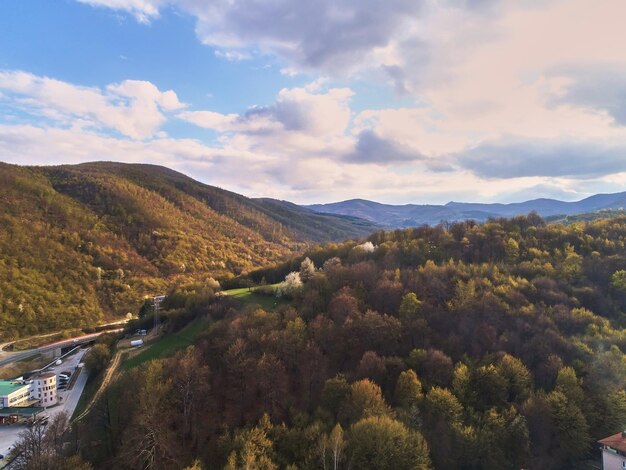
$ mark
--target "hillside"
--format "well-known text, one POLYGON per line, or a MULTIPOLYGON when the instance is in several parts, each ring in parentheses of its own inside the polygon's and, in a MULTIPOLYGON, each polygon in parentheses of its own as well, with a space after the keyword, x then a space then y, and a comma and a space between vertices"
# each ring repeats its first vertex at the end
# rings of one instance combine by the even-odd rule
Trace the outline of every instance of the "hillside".
POLYGON ((273 200, 255 200, 198 182, 177 172, 159 166, 110 163, 93 163, 74 166, 40 167, 22 167, 0 163, 0 269, 0 337, 10 337, 90 324, 109 316, 135 312, 144 296, 161 293, 172 283, 214 277, 225 277, 280 260, 289 254, 303 250, 309 244, 362 236, 374 230, 374 224, 349 217, 321 215, 294 205, 273 200))
POLYGON ((266 280, 284 278, 287 271, 299 271, 299 280, 278 302, 269 286, 256 290, 259 306, 234 302, 236 294, 184 299, 173 292, 163 308, 169 319, 162 330, 172 332, 125 363, 121 374, 98 406, 113 411, 110 421, 93 412, 80 426, 80 443, 69 445, 96 468, 144 469, 149 458, 160 461, 162 469, 196 468, 217 469, 253 468, 314 470, 319 468, 421 470, 589 468, 589 460, 597 460, 597 440, 622 431, 626 418, 626 216, 567 225, 548 224, 534 214, 480 224, 464 222, 444 226, 377 232, 368 237, 369 244, 351 241, 315 248, 285 266, 263 269, 266 280), (105 435, 111 446, 90 444, 105 435), (178 353, 161 350, 178 343, 178 353), (196 338, 193 348, 181 339, 196 338), (178 306, 194 304, 194 308, 182 310, 178 306))
POLYGON ((474 220, 482 222, 495 217, 510 217, 527 214, 534 211, 543 217, 564 216, 614 209, 619 209, 626 206, 626 192, 611 194, 598 194, 579 201, 569 202, 543 198, 518 203, 504 204, 495 203, 491 204, 475 203, 450 202, 444 205, 419 205, 415 204, 397 205, 383 204, 367 200, 355 199, 335 203, 304 206, 319 213, 354 216, 385 226, 398 228, 425 225, 435 225, 443 221, 450 222, 466 220, 474 220))
POLYGON ((586 212, 569 215, 558 215, 546 217, 546 222, 558 223, 566 225, 579 222, 588 222, 600 219, 622 217, 626 215, 626 210, 619 208, 621 209, 604 209, 592 212, 586 212))

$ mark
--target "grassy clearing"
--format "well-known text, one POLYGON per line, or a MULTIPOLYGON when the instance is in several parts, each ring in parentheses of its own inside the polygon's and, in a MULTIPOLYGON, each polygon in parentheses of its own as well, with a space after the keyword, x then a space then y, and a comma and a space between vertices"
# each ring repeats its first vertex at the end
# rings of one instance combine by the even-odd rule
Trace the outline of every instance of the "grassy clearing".
POLYGON ((161 339, 153 343, 146 345, 140 353, 124 361, 121 367, 122 370, 128 370, 151 360, 171 356, 177 351, 191 345, 202 332, 206 331, 209 324, 206 319, 196 319, 180 331, 175 333, 166 335, 161 339))
MULTIPOLYGON (((264 309, 270 311, 275 309, 282 305, 288 305, 288 301, 271 295, 256 293, 254 289, 244 288, 238 288, 224 291, 224 295, 227 295, 243 303, 259 305, 264 309)), ((275 287, 279 284, 275 284, 270 287, 275 287)))

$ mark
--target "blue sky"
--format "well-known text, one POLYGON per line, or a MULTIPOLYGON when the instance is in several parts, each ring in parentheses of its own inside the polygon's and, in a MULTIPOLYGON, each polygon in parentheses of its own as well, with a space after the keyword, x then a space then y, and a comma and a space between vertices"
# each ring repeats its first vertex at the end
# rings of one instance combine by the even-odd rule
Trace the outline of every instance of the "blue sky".
POLYGON ((593 193, 626 190, 626 53, 623 48, 626 38, 620 19, 626 17, 626 4, 621 0, 582 0, 450 2, 441 0, 276 0, 272 2, 214 0, 3 0, 0 4, 0 160, 22 164, 56 164, 103 160, 164 164, 208 183, 250 195, 277 197, 301 203, 325 202, 364 197, 390 203, 444 203, 449 200, 510 201, 538 197, 578 199, 593 193))

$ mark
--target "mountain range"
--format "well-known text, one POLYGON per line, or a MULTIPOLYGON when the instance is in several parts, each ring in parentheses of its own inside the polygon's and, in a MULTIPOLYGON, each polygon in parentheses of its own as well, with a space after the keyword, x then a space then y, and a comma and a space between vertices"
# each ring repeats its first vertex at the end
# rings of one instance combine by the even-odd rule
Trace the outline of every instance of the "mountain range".
POLYGON ((599 194, 574 202, 570 202, 541 198, 518 203, 502 204, 450 202, 444 205, 419 205, 415 204, 397 205, 384 204, 362 199, 355 199, 334 203, 303 206, 320 213, 351 216, 360 218, 388 228, 399 228, 426 225, 435 225, 442 222, 451 222, 470 219, 483 222, 490 218, 499 217, 508 217, 535 212, 544 217, 572 215, 626 207, 626 192, 610 194, 599 194))
POLYGON ((626 193, 599 195, 571 203, 547 199, 539 199, 517 204, 469 204, 452 202, 443 206, 429 205, 389 205, 363 200, 354 200, 331 204, 304 206, 268 198, 254 199, 201 183, 173 170, 153 165, 99 162, 76 165, 29 167, 0 163, 0 338, 11 338, 56 330, 93 325, 105 319, 137 311, 146 296, 162 294, 175 284, 198 290, 211 283, 210 278, 223 279, 283 261, 313 245, 327 242, 361 238, 381 228, 405 227, 467 219, 483 221, 490 217, 511 216, 535 211, 544 216, 576 214, 626 206, 626 193))

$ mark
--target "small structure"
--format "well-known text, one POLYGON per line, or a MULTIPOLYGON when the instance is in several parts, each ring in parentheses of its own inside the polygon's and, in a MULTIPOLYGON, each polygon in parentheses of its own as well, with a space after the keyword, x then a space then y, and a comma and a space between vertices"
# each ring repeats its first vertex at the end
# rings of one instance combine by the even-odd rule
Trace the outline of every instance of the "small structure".
POLYGON ((43 411, 43 408, 39 407, 7 407, 0 409, 0 424, 12 424, 25 421, 33 423, 37 419, 37 415, 43 411))
POLYGON ((0 380, 0 409, 26 405, 30 399, 30 386, 27 382, 15 380, 0 380))
POLYGON ((48 372, 31 378, 32 381, 30 397, 35 400, 39 400, 41 406, 46 407, 56 405, 58 401, 57 396, 57 382, 56 373, 48 372))
POLYGON ((626 469, 626 431, 621 432, 598 441, 602 450, 603 470, 621 470, 626 469))

